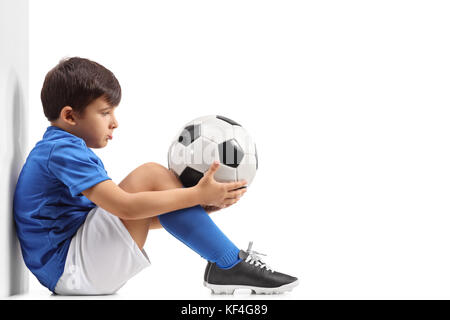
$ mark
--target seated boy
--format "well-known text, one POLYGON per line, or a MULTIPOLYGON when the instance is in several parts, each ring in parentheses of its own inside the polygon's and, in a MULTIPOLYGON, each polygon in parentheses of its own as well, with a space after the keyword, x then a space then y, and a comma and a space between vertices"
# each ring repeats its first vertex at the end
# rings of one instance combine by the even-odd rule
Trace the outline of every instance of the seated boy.
POLYGON ((184 189, 174 174, 163 166, 155 163, 146 163, 134 170, 118 185, 111 181, 101 161, 90 148, 102 148, 107 145, 118 125, 114 112, 121 99, 121 87, 112 72, 95 62, 80 58, 72 58, 63 60, 46 75, 41 94, 44 113, 50 123, 43 137, 30 152, 19 177, 14 197, 14 214, 18 236, 26 265, 42 284, 56 294, 77 295, 112 294, 125 284, 128 280, 150 264, 144 246, 149 229, 162 227, 208 261, 203 284, 218 293, 232 293, 235 288, 249 288, 258 293, 271 293, 289 291, 298 283, 297 278, 275 272, 259 259, 256 252, 239 250, 220 230, 211 219, 205 209, 211 212, 235 204, 245 192, 245 181, 222 183, 213 180, 219 164, 215 162, 196 186, 184 189))

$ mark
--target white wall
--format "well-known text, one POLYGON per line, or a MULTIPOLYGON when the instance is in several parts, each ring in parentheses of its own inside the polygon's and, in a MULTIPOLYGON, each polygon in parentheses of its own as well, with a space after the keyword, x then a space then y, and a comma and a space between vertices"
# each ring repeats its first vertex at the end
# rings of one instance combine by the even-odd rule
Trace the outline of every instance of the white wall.
POLYGON ((26 292, 28 288, 28 273, 25 268, 21 254, 13 223, 12 206, 13 195, 19 172, 24 162, 24 158, 27 147, 28 117, 28 0, 0 0, 0 178, 0 297, 26 292))
MULTIPOLYGON (((120 125, 108 147, 97 151, 114 181, 118 183, 133 169, 144 162, 155 161, 166 165, 166 153, 171 139, 184 123, 198 116, 215 113, 230 117, 246 127, 257 142, 260 166, 253 184, 239 204, 213 216, 221 228, 242 248, 253 239, 255 249, 269 254, 267 261, 275 268, 301 277, 301 285, 287 298, 450 298, 450 231, 450 147, 450 94, 450 4, 445 1, 198 1, 39 0, 30 3, 30 148, 41 138, 47 125, 41 109, 39 94, 45 73, 63 57, 76 55, 96 60, 112 70, 122 84, 123 100, 117 111, 120 125)), ((118 292, 125 297, 184 298, 209 297, 202 285, 204 262, 163 231, 150 232, 146 247, 153 264, 118 292), (175 285, 167 283, 168 272, 175 285)), ((33 281, 32 290, 41 290, 33 281)))

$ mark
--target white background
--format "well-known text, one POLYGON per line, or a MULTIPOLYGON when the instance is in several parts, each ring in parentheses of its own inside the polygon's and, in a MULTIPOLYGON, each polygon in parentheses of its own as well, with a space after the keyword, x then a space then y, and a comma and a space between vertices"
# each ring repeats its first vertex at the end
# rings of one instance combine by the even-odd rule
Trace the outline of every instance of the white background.
MULTIPOLYGON (((369 299, 450 298, 449 217, 450 161, 449 91, 450 79, 450 5, 445 1, 100 1, 30 0, 30 107, 29 150, 40 140, 48 124, 43 114, 39 94, 45 74, 65 56, 81 56, 97 61, 113 71, 121 83, 124 97, 117 111, 120 126, 106 149, 93 150, 101 157, 112 179, 117 183, 140 164, 152 161, 166 165, 167 147, 183 124, 199 116, 210 114, 224 115, 242 124, 252 135, 258 146, 259 170, 245 197, 236 205, 213 215, 214 220, 239 247, 245 249, 249 240, 254 240, 254 249, 268 254, 265 260, 276 269, 300 277, 300 285, 292 292, 274 299, 369 299)), ((129 281, 115 297, 124 298, 214 298, 202 284, 205 261, 162 230, 150 232, 146 247, 153 265, 129 281)), ((30 290, 41 298, 50 293, 31 276, 30 290)))

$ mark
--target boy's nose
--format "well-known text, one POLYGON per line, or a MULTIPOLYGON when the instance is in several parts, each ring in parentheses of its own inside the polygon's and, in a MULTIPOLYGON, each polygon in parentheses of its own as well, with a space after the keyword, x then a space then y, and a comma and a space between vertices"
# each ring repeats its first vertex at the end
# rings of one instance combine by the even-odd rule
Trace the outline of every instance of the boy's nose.
POLYGON ((116 129, 118 126, 119 125, 117 120, 114 118, 111 126, 113 129, 116 129))

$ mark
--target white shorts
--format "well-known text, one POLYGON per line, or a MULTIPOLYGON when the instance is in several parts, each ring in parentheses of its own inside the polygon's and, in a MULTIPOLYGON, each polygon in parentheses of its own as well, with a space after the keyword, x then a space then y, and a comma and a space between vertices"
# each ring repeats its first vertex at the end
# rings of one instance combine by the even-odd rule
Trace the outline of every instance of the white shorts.
POLYGON ((95 207, 88 214, 84 223, 73 237, 71 241, 63 273, 56 285, 54 292, 61 295, 89 295, 112 294, 122 287, 128 280, 151 264, 145 251, 141 251, 119 218, 100 207, 95 207))

